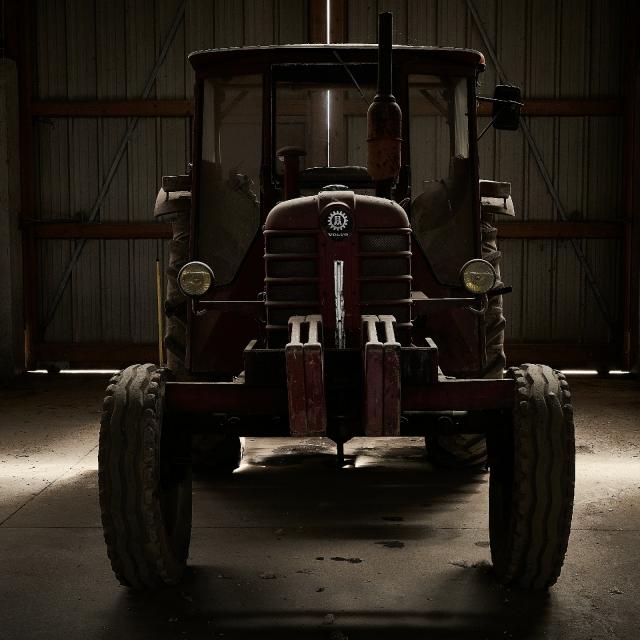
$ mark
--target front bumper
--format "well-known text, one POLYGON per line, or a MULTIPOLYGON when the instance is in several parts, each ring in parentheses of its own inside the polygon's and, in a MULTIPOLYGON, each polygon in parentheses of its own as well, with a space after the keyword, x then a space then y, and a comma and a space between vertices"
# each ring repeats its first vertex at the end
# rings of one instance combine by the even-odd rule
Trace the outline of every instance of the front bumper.
POLYGON ((318 316, 298 316, 291 319, 291 338, 285 349, 259 349, 253 340, 244 351, 245 376, 236 382, 167 382, 165 392, 166 408, 170 413, 219 418, 209 422, 248 436, 326 436, 333 437, 418 435, 429 431, 484 432, 490 425, 500 423, 510 413, 514 400, 513 380, 455 379, 444 376, 438 367, 438 349, 430 339, 425 346, 401 347, 393 337, 393 317, 363 316, 363 345, 361 349, 324 349, 320 323, 318 316))

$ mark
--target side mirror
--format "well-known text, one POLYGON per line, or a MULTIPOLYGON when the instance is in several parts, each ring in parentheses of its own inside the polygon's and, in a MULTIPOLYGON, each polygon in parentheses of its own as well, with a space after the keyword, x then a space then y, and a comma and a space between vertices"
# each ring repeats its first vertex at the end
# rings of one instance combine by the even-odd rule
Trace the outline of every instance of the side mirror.
POLYGON ((521 91, 519 87, 508 85, 497 85, 494 92, 494 97, 492 101, 492 121, 494 129, 503 130, 517 130, 519 127, 519 122, 522 103, 521 91))

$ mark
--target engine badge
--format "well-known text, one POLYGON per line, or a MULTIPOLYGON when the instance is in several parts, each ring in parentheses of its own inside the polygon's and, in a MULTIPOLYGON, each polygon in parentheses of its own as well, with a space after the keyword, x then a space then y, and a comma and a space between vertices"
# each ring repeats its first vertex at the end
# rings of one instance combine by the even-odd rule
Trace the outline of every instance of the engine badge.
POLYGON ((325 212, 322 226, 327 236, 333 239, 339 240, 347 238, 351 233, 353 226, 353 221, 351 216, 345 208, 333 208, 325 212))

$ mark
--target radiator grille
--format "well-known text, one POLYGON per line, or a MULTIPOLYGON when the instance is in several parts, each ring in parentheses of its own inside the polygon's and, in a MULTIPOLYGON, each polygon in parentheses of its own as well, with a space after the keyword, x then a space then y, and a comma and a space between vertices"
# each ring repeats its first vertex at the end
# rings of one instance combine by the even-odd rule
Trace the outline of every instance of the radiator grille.
POLYGON ((360 237, 360 281, 359 285, 361 314, 381 315, 393 315, 396 320, 396 335, 401 344, 408 344, 410 340, 411 320, 410 229, 392 229, 373 233, 362 233, 360 237))
POLYGON ((268 281, 267 286, 267 296, 268 300, 277 301, 297 301, 314 303, 318 298, 317 284, 272 284, 268 281))
POLYGON ((362 234, 360 238, 360 251, 373 252, 409 251, 409 237, 407 233, 402 235, 390 233, 385 234, 379 233, 375 234, 362 234))
POLYGON ((410 273, 410 261, 407 256, 402 258, 363 258, 361 261, 361 276, 400 276, 410 273))
MULTIPOLYGON (((265 231, 265 250, 267 329, 269 347, 283 347, 288 338, 287 324, 290 316, 323 313, 328 324, 333 322, 333 309, 321 309, 321 297, 326 305, 333 304, 333 280, 322 283, 320 266, 326 256, 319 255, 319 237, 324 231, 317 229, 312 231, 272 230, 265 231)), ((351 272, 356 280, 347 285, 358 293, 353 314, 395 315, 397 321, 396 334, 401 344, 409 344, 411 321, 410 229, 362 229, 359 234, 352 260, 357 261, 351 272)), ((359 323, 351 338, 347 337, 347 346, 360 346, 359 323)))
POLYGON ((266 245, 267 253, 278 254, 293 254, 316 253, 316 237, 309 235, 294 236, 282 235, 269 235, 266 240, 266 245))
POLYGON ((318 273, 317 264, 317 259, 308 259, 306 260, 273 260, 268 263, 268 270, 267 277, 279 278, 294 277, 315 277, 318 273))
POLYGON ((362 282, 360 289, 361 299, 364 302, 379 300, 402 300, 410 297, 410 286, 409 281, 404 281, 380 282, 362 282))

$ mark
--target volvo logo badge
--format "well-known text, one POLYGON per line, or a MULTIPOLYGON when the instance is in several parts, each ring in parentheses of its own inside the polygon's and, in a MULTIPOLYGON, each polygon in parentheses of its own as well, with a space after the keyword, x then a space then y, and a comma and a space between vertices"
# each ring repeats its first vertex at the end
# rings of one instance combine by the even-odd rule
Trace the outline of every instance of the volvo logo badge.
POLYGON ((333 239, 343 239, 349 236, 352 229, 352 219, 347 210, 342 208, 334 208, 325 213, 323 227, 328 236, 333 239))

